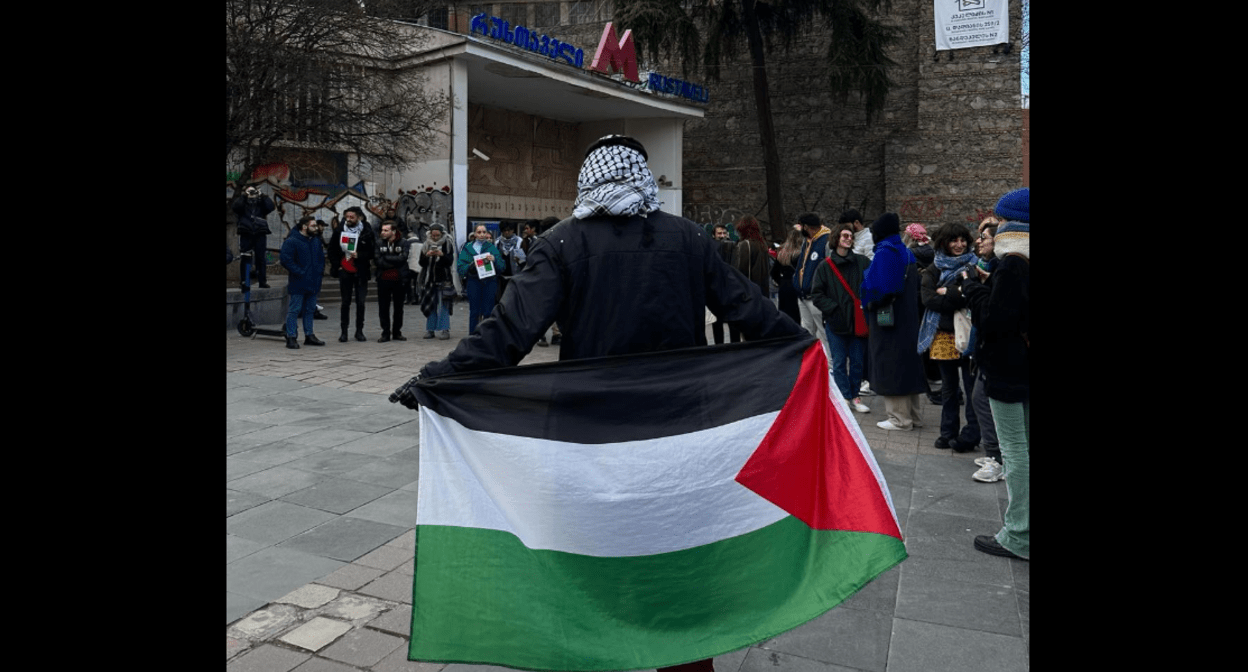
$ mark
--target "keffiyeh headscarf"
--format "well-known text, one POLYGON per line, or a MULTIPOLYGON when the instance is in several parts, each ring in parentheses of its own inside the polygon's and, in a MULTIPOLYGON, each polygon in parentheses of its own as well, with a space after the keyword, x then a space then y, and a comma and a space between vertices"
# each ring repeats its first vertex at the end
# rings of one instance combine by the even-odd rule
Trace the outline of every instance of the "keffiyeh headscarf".
POLYGON ((581 219, 597 215, 614 216, 628 216, 653 212, 660 209, 657 185, 647 164, 645 155, 623 142, 631 140, 622 136, 606 136, 598 141, 586 157, 578 178, 578 194, 574 204, 574 216, 581 219))

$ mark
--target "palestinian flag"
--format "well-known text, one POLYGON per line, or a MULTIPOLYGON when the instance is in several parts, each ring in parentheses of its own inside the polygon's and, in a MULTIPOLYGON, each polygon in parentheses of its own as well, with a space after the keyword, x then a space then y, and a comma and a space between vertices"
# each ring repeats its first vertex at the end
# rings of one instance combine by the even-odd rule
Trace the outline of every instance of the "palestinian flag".
POLYGON ((419 383, 421 446, 412 632, 409 659, 490 664, 533 670, 597 671, 657 668, 712 657, 773 637, 821 615, 907 557, 886 484, 846 403, 831 397, 826 360, 817 339, 803 337, 521 367, 431 378, 419 383))

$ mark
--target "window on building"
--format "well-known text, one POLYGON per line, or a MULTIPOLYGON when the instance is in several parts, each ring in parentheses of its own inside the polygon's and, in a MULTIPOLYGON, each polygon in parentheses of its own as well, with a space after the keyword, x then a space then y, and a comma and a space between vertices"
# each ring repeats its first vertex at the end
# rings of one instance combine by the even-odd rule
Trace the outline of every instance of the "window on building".
POLYGON ((558 2, 544 2, 536 5, 535 10, 534 28, 548 28, 560 25, 560 6, 558 2))
POLYGON ((569 3, 569 24, 573 25, 577 25, 593 21, 594 8, 592 2, 582 0, 575 2, 569 3))
POLYGON ((528 23, 527 16, 527 4, 515 3, 506 3, 498 6, 499 12, 498 17, 508 22, 510 26, 526 25, 528 23))
POLYGON ((430 27, 446 30, 449 30, 448 11, 447 6, 430 11, 426 16, 426 24, 430 27))

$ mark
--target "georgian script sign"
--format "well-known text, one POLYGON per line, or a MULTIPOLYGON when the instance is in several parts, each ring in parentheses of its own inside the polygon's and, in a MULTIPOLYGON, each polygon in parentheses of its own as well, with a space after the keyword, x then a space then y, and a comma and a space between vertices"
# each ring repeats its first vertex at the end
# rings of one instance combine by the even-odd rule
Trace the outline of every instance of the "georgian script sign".
MULTIPOLYGON (((627 81, 657 93, 676 95, 701 103, 709 102, 709 94, 705 87, 654 73, 650 73, 645 83, 640 79, 635 46, 631 30, 625 30, 622 38, 618 36, 612 22, 608 22, 605 26, 597 49, 588 69, 608 75, 619 73, 627 81)), ((584 51, 570 44, 531 31, 523 26, 511 26, 507 20, 482 13, 472 17, 469 34, 477 33, 555 59, 560 59, 579 68, 584 67, 584 51)))
POLYGON ((472 17, 469 34, 478 33, 554 59, 560 59, 579 68, 583 67, 584 59, 584 51, 570 44, 553 39, 546 35, 539 35, 523 26, 511 27, 508 21, 482 13, 472 17))
POLYGON ((1008 0, 934 0, 936 50, 946 50, 991 45, 1009 42, 1009 23, 1008 0))

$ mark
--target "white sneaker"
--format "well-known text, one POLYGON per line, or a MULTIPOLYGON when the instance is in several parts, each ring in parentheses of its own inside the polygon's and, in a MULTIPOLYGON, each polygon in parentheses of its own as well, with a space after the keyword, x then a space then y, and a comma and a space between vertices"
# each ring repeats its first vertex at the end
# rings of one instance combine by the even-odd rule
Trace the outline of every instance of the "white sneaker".
POLYGON ((868 381, 863 381, 860 386, 860 394, 875 395, 876 393, 870 389, 868 381))
POLYGON ((977 481, 989 483, 1004 479, 1003 467, 993 458, 986 458, 986 463, 972 475, 972 478, 977 481))
POLYGON ((862 413, 870 413, 870 408, 863 404, 860 399, 849 400, 849 405, 856 411, 862 413))
POLYGON ((975 458, 974 463, 978 466, 985 466, 989 460, 994 459, 986 456, 984 457, 975 458))
POLYGON ((889 420, 885 420, 877 423, 877 427, 887 430, 902 431, 912 431, 914 428, 907 428, 899 427, 895 425, 889 420))

